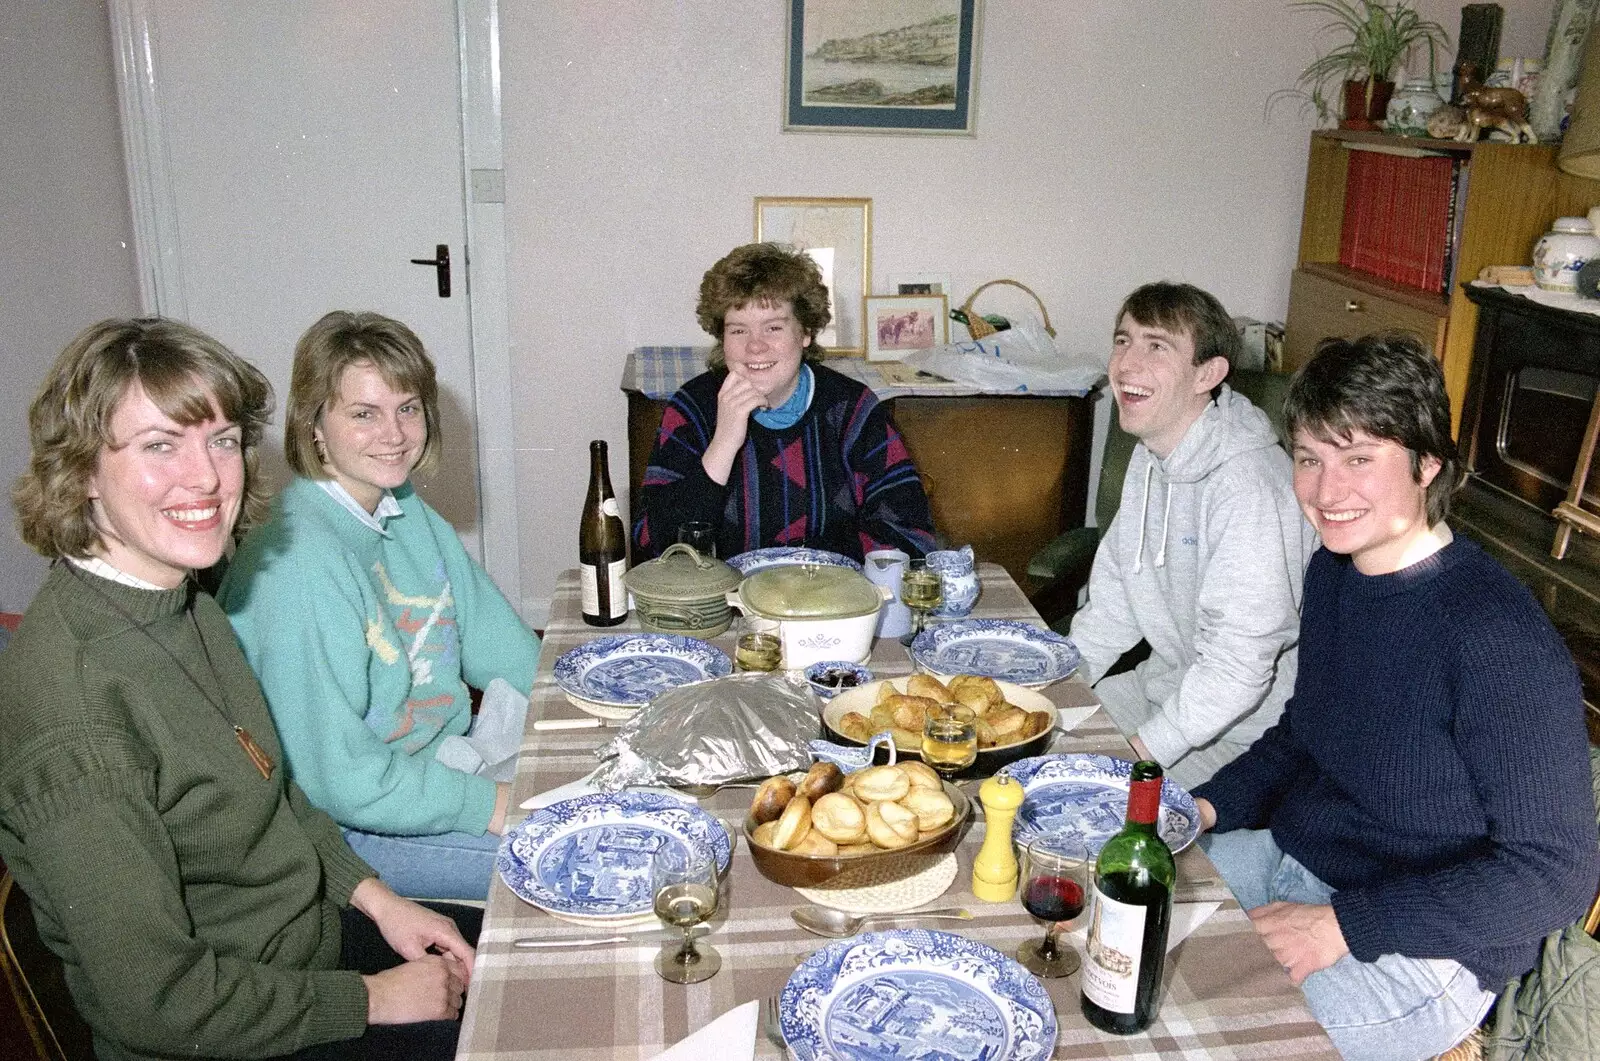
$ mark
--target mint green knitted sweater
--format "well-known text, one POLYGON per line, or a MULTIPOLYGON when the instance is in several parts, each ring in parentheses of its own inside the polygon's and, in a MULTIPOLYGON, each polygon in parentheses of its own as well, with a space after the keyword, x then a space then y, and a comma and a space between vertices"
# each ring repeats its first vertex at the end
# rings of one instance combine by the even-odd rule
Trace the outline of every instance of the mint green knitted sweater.
POLYGON ((468 684, 481 689, 497 676, 527 694, 537 669, 540 644, 484 571, 467 555, 452 527, 406 484, 393 492, 401 512, 385 520, 383 534, 362 522, 312 480, 296 476, 275 499, 269 518, 249 533, 234 558, 218 594, 265 693, 296 779, 316 805, 347 827, 391 835, 427 835, 458 831, 482 836, 490 821, 497 793, 493 781, 444 766, 433 757, 443 739, 467 732, 472 718, 468 684))
POLYGON ((42 937, 62 959, 77 1007, 94 1030, 100 1058, 267 1057, 363 1033, 368 995, 358 973, 335 970, 340 954, 339 909, 371 870, 345 845, 335 824, 289 782, 267 707, 223 613, 211 598, 187 585, 168 592, 134 589, 57 564, 0 660, 0 854, 34 904, 42 937), (232 725, 243 726, 278 766, 265 780, 237 742, 232 725), (219 708, 203 697, 172 657, 180 660, 219 708))

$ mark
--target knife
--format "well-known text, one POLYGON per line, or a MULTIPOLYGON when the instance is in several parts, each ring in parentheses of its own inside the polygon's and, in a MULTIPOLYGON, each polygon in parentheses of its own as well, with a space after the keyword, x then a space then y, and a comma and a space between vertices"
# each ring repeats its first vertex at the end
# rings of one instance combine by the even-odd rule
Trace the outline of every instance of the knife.
POLYGON ((538 949, 568 947, 585 947, 628 942, 630 937, 618 935, 616 936, 599 938, 587 937, 551 939, 518 938, 513 941, 513 947, 517 949, 538 949))
POLYGON ((538 719, 531 724, 531 728, 535 731, 569 730, 599 728, 619 728, 623 720, 604 720, 592 716, 580 718, 538 719))

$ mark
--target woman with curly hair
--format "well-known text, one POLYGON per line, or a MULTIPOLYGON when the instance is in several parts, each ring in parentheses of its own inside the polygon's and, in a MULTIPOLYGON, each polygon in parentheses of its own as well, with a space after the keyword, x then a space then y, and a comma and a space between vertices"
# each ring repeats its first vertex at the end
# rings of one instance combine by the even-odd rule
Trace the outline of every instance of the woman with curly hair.
POLYGON ((807 546, 831 550, 858 559, 875 548, 899 548, 919 557, 934 546, 933 521, 922 483, 899 435, 869 389, 823 365, 816 336, 829 322, 828 294, 817 265, 801 251, 770 243, 740 246, 705 273, 696 310, 700 325, 717 340, 708 359, 710 370, 690 380, 669 402, 643 481, 640 514, 632 530, 638 558, 657 555, 672 543, 678 524, 703 520, 715 526, 720 556, 768 546, 807 546))
POLYGON ((266 702, 223 612, 191 575, 218 562, 241 515, 261 508, 254 452, 271 407, 266 378, 213 339, 179 322, 155 320, 106 320, 83 331, 60 356, 30 408, 31 461, 13 496, 24 541, 56 562, 0 662, 0 855, 32 902, 42 938, 64 963, 66 983, 102 1058, 451 1058, 480 915, 461 906, 430 910, 397 896, 344 842, 336 825, 291 780, 266 702))

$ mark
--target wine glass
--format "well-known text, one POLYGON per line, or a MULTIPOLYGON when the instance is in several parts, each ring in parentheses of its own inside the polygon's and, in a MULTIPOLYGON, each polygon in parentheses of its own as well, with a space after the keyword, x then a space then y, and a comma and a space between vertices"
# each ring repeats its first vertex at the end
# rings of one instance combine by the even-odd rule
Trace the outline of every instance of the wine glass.
POLYGON ((1030 941, 1019 947, 1015 957, 1023 966, 1040 977, 1053 978, 1069 976, 1080 968, 1080 957, 1070 945, 1057 943, 1057 924, 1076 918, 1083 910, 1089 871, 1093 863, 1087 848, 1081 841, 1065 836, 1045 835, 1028 842, 1023 851, 1023 904, 1029 913, 1047 922, 1043 941, 1030 941))
POLYGON ((700 521, 688 521, 678 524, 676 542, 690 545, 703 556, 715 558, 717 554, 715 529, 710 522, 700 521))
POLYGON ((655 960, 655 969, 663 979, 680 984, 698 983, 711 977, 721 968, 721 957, 712 947, 697 948, 691 936, 692 928, 710 918, 716 912, 718 901, 718 878, 715 854, 706 848, 671 845, 657 852, 651 864, 651 882, 654 912, 668 926, 682 929, 681 945, 675 941, 665 942, 655 960))
POLYGON ((901 600, 913 614, 912 628, 900 639, 903 645, 910 646, 924 626, 926 613, 938 607, 942 601, 942 578, 937 571, 929 569, 924 559, 909 560, 902 575, 901 600))
POLYGON ((921 753, 923 761, 944 777, 950 779, 976 761, 977 751, 976 715, 970 708, 952 704, 944 704, 926 711, 922 738, 921 753))

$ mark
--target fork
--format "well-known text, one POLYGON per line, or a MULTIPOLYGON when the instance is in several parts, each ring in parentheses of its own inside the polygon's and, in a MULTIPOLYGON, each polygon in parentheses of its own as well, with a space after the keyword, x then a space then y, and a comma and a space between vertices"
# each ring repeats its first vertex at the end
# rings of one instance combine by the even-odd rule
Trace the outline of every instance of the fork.
POLYGON ((787 1044, 781 1029, 781 1014, 778 995, 774 994, 762 1000, 761 1013, 763 1031, 768 1039, 776 1045, 786 1050, 787 1044))

